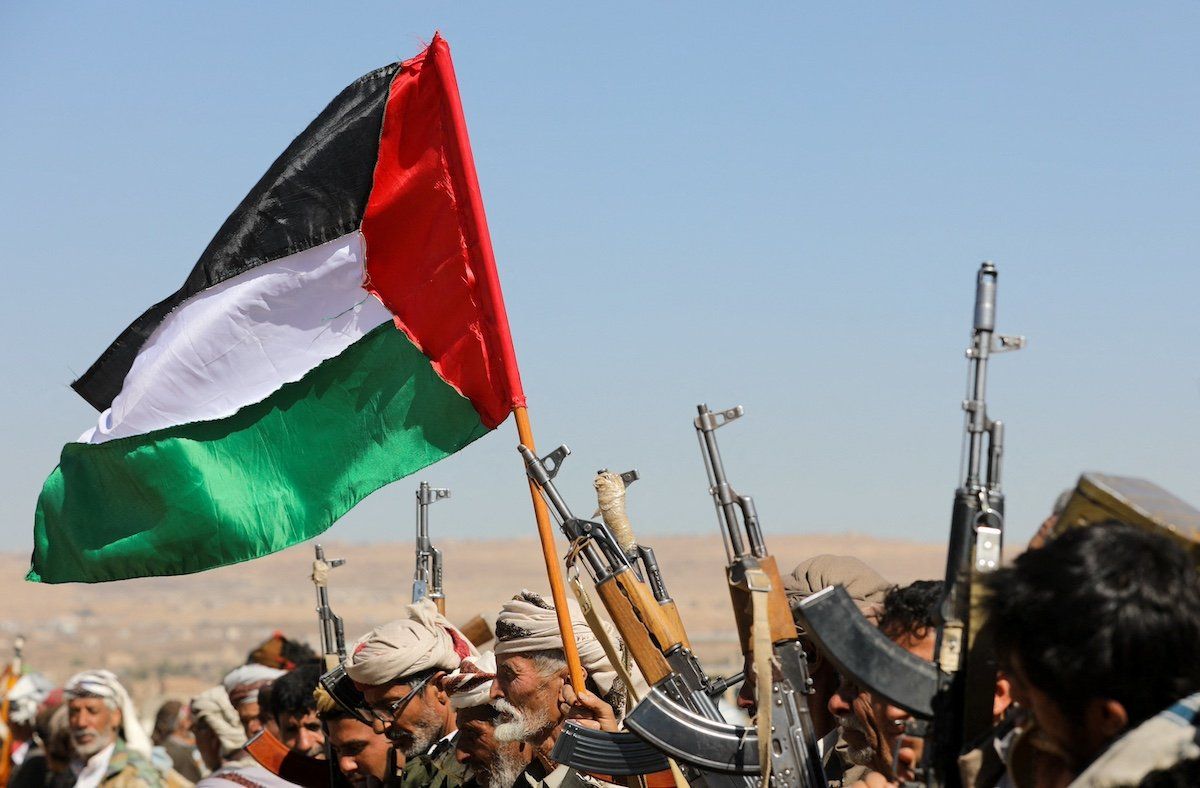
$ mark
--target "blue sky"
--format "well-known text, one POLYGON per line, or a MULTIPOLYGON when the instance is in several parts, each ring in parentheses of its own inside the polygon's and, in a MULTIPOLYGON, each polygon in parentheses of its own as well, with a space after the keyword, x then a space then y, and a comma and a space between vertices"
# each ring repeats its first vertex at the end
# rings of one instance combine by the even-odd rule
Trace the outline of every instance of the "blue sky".
MULTIPOLYGON (((629 506, 641 533, 711 533, 716 529, 690 421, 696 403, 746 406, 747 417, 720 433, 733 483, 756 497, 767 533, 851 531, 932 541, 944 539, 957 470, 974 270, 987 258, 1000 267, 999 330, 1029 335, 1029 348, 993 363, 991 412, 1009 425, 1006 464, 1010 540, 1025 541, 1058 493, 1086 469, 1143 476, 1200 505, 1200 367, 1196 348, 1200 195, 1200 6, 1194 3, 770 4, 751 11, 724 4, 214 3, 199 4, 6 4, 0 12, 0 229, 4 236, 4 441, 0 456, 0 535, 9 549, 28 550, 36 495, 61 450, 94 416, 67 386, 139 312, 177 287, 219 224, 276 156, 340 88, 371 68, 415 54, 438 28, 451 42, 534 425, 543 450, 565 442, 576 452, 559 479, 578 510, 591 510, 591 473, 600 467, 641 469, 629 506)), ((454 489, 454 500, 437 508, 435 527, 446 537, 533 533, 511 422, 460 455, 374 495, 334 527, 330 537, 351 540, 408 538, 417 479, 454 489)))

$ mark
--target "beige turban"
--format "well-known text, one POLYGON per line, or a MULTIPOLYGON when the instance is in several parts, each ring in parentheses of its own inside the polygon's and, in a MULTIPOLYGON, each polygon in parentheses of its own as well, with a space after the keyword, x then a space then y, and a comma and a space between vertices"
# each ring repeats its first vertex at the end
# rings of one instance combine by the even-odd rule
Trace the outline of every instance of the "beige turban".
MULTIPOLYGON (((534 592, 524 590, 502 607, 496 626, 497 643, 495 653, 497 657, 509 654, 553 649, 562 650, 564 646, 554 607, 551 601, 534 592)), ((604 652, 603 648, 587 624, 577 603, 568 599, 568 608, 574 631, 574 636, 582 664, 602 695, 609 696, 617 682, 617 674, 604 652)), ((611 624, 604 621, 603 626, 611 641, 620 648, 620 638, 611 624)))
POLYGON ((238 667, 225 676, 222 682, 230 700, 235 707, 258 702, 259 691, 281 676, 285 675, 286 671, 269 667, 256 663, 250 663, 238 667))
POLYGON ((382 685, 432 669, 451 671, 458 668, 462 659, 469 656, 478 656, 478 651, 437 609, 434 603, 427 598, 407 606, 407 618, 377 627, 358 640, 345 663, 345 671, 356 684, 371 686, 382 685))
POLYGON ((101 698, 120 710, 122 718, 121 729, 122 736, 129 749, 149 758, 152 746, 151 741, 138 719, 137 711, 127 691, 112 672, 101 669, 81 672, 71 677, 64 686, 63 693, 66 700, 89 697, 101 698))
POLYGON ((218 686, 209 689, 196 696, 191 702, 190 706, 193 717, 202 720, 217 736, 220 741, 222 757, 227 757, 243 747, 247 741, 237 713, 224 686, 218 686))
POLYGON ((469 657, 463 660, 459 668, 442 679, 441 687, 449 696, 451 707, 456 710, 482 706, 490 704, 490 692, 496 671, 496 660, 494 652, 488 651, 477 658, 469 657))
POLYGON ((803 599, 829 586, 842 585, 865 616, 873 619, 877 617, 881 609, 884 597, 892 586, 880 574, 860 560, 850 556, 839 556, 826 554, 810 558, 798 565, 789 576, 783 578, 784 587, 794 616, 798 615, 797 607, 803 599))

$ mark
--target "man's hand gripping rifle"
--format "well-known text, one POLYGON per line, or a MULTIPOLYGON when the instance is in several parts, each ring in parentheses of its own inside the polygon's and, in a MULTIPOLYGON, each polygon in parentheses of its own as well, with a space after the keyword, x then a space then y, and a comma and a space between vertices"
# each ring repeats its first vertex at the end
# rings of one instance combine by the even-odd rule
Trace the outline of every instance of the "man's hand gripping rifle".
MULTIPOLYGON (((1001 490, 1003 423, 988 418, 986 403, 987 362, 991 354, 1023 348, 1025 337, 994 334, 997 274, 994 264, 984 262, 977 274, 972 343, 966 352, 969 364, 968 397, 962 404, 965 414, 965 470, 954 496, 943 597, 933 665, 918 658, 891 642, 859 613, 842 587, 829 588, 805 599, 801 606, 811 633, 841 673, 872 692, 931 724, 925 729, 926 743, 919 778, 927 786, 956 788, 961 782, 956 762, 964 746, 991 728, 996 669, 989 633, 978 611, 982 577, 1000 565, 1004 508, 1001 490)), ((926 726, 912 726, 916 735, 926 726)))
POLYGON ((570 561, 583 563, 604 606, 651 690, 624 720, 633 734, 603 733, 567 724, 551 757, 580 769, 616 775, 640 774, 667 769, 667 763, 661 751, 678 760, 689 782, 714 788, 750 788, 758 782, 749 776, 759 772, 757 742, 752 730, 727 723, 718 710, 709 681, 693 652, 651 550, 637 545, 629 530, 619 541, 607 524, 576 518, 552 482, 569 451, 564 445, 540 460, 525 445, 520 447, 529 477, 538 485, 571 545, 570 561), (658 750, 645 741, 664 742, 658 750))
POLYGON ((715 412, 700 404, 694 423, 727 553, 727 578, 743 656, 753 665, 758 691, 758 743, 763 748, 762 761, 770 766, 771 783, 776 786, 824 786, 826 782, 806 697, 811 687, 806 656, 793 620, 775 558, 768 553, 752 498, 735 493, 727 478, 716 438, 716 430, 743 415, 742 406, 715 412))
POLYGON ((434 488, 422 480, 416 493, 417 507, 415 548, 416 552, 415 570, 412 591, 412 601, 417 602, 424 598, 432 599, 440 613, 445 614, 445 597, 443 587, 443 560, 441 550, 432 546, 429 531, 428 509, 435 502, 450 497, 450 489, 434 488))

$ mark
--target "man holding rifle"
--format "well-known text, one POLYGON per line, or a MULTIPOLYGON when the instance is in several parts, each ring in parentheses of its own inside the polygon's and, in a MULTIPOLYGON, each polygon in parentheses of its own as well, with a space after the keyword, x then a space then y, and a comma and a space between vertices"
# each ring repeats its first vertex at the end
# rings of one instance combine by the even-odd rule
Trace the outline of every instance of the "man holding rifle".
MULTIPOLYGON (((569 675, 554 606, 541 595, 525 590, 504 605, 497 623, 497 671, 490 695, 500 712, 495 735, 501 741, 521 741, 533 746, 532 760, 522 777, 532 788, 575 788, 602 783, 548 758, 560 731, 568 718, 587 726, 616 731, 616 711, 623 708, 626 692, 596 635, 592 632, 577 605, 569 603, 575 638, 586 675, 587 688, 576 693, 568 682, 569 675)), ((606 624, 606 635, 616 642, 616 633, 606 624)))

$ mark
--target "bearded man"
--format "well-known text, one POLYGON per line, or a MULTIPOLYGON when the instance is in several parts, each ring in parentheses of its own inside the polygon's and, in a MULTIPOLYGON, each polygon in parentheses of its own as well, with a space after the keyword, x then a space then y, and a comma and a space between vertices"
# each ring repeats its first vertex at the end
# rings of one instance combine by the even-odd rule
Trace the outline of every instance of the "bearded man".
MULTIPOLYGON (((576 692, 571 686, 564 648, 553 604, 541 595, 524 590, 503 606, 496 627, 496 676, 489 696, 501 714, 494 731, 497 740, 532 744, 532 760, 521 776, 533 788, 572 788, 599 783, 549 759, 555 740, 568 718, 578 718, 590 726, 615 731, 617 717, 624 709, 626 692, 601 645, 583 617, 577 604, 567 601, 575 638, 585 675, 585 688, 576 692)), ((604 630, 614 644, 620 644, 619 637, 607 622, 604 630)))
POLYGON ((260 695, 275 680, 284 675, 286 671, 254 663, 241 665, 225 676, 222 683, 234 708, 236 709, 246 737, 251 738, 264 728, 261 720, 260 695))
POLYGON ((70 767, 76 776, 75 788, 161 788, 167 784, 150 760, 151 742, 138 721, 136 710, 128 693, 112 672, 105 670, 79 672, 67 682, 63 691, 67 706, 68 722, 74 754, 70 767))
POLYGON ((496 657, 490 650, 477 659, 471 658, 464 659, 459 669, 444 678, 441 685, 450 697, 451 706, 455 711, 458 731, 455 748, 457 761, 467 764, 471 770, 473 783, 483 788, 509 788, 530 763, 533 747, 521 741, 500 741, 494 732, 501 712, 493 705, 490 695, 496 671, 496 657))
POLYGON ((377 732, 384 733, 406 760, 402 777, 403 785, 417 787, 428 785, 456 788, 467 780, 466 767, 457 761, 454 754, 455 716, 446 694, 439 686, 438 679, 458 668, 463 657, 479 655, 473 646, 437 609, 432 600, 424 599, 408 606, 406 618, 375 628, 358 640, 344 666, 346 673, 364 695, 377 732))
MULTIPOLYGON (((866 774, 867 768, 850 760, 848 747, 841 737, 837 720, 827 706, 837 691, 839 682, 837 671, 809 638, 799 606, 804 599, 830 586, 842 585, 865 617, 874 621, 891 586, 879 573, 855 557, 824 554, 812 557, 799 564, 783 581, 789 605, 805 651, 811 683, 810 692, 806 698, 826 776, 830 788, 852 783, 866 774)), ((757 710, 756 682, 751 661, 747 658, 744 670, 745 678, 738 696, 738 706, 753 717, 757 710)))

